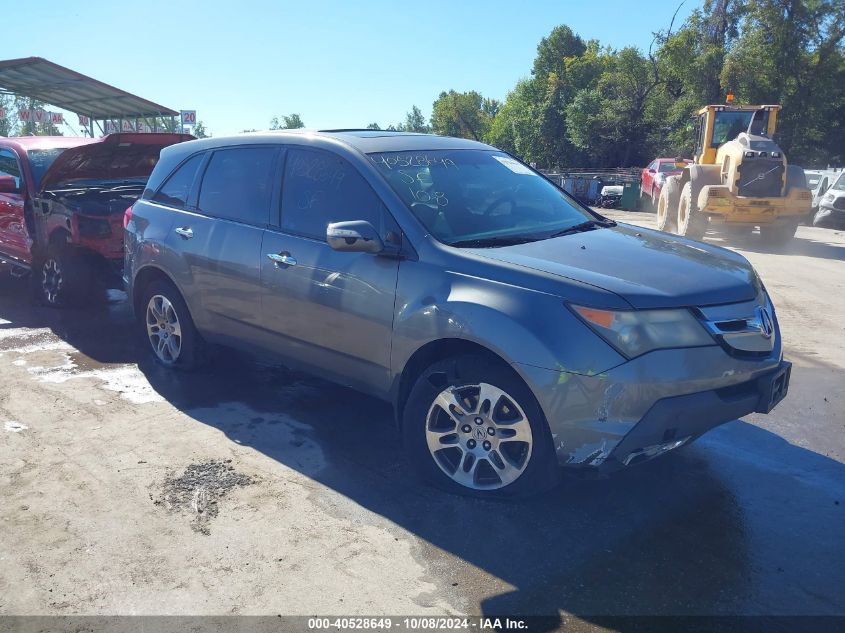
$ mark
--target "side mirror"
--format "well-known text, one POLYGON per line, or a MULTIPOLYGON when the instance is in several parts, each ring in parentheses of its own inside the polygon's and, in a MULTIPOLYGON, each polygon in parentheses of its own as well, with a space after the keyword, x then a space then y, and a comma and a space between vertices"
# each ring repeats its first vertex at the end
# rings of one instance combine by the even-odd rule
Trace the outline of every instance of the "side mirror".
POLYGON ((17 184, 17 180, 15 177, 6 175, 0 175, 0 193, 16 193, 20 190, 17 184))
POLYGON ((342 252, 364 252, 374 254, 384 251, 384 244, 374 227, 367 221, 360 220, 332 223, 328 224, 326 233, 328 245, 334 250, 342 252))
POLYGON ((652 168, 649 168, 647 173, 654 174, 656 173, 656 170, 652 168))

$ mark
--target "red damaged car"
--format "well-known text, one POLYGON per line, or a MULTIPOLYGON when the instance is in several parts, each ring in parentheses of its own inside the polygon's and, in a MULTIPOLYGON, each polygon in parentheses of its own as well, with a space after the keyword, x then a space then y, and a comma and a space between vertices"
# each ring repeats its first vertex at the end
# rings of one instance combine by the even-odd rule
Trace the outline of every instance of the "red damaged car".
POLYGON ((14 275, 30 273, 37 296, 48 305, 59 306, 82 299, 96 289, 122 287, 124 211, 140 196, 163 147, 194 138, 190 135, 170 134, 133 134, 111 134, 102 138, 64 137, 28 137, 0 138, 0 261, 10 267, 14 275))
POLYGON ((657 158, 642 171, 641 176, 640 202, 642 207, 645 200, 648 198, 652 209, 656 207, 659 198, 662 186, 668 176, 675 175, 679 175, 681 172, 691 161, 679 158, 657 158))

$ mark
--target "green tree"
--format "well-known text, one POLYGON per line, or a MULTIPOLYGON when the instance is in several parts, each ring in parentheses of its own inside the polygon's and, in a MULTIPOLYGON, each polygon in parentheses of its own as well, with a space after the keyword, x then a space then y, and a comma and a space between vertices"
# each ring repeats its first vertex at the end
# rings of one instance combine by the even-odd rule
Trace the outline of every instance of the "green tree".
POLYGON ((430 133, 431 129, 421 111, 416 105, 413 105, 411 110, 406 114, 405 121, 396 126, 397 129, 401 131, 421 133, 430 133))
POLYGON ((212 137, 202 121, 198 121, 194 128, 193 133, 194 136, 199 139, 212 137))
POLYGON ((518 82, 516 86, 507 96, 492 122, 491 127, 485 139, 488 143, 519 156, 527 162, 538 162, 540 142, 539 135, 540 131, 537 122, 537 114, 542 93, 542 84, 535 79, 523 79, 518 82))
POLYGON ((294 113, 290 115, 283 115, 280 122, 279 117, 272 117, 270 124, 270 130, 289 129, 295 129, 304 128, 305 125, 299 114, 294 113))
POLYGON ((368 124, 365 129, 374 130, 381 130, 381 129, 378 123, 373 122, 373 123, 368 124))
POLYGON ((748 0, 740 24, 740 33, 727 52, 721 75, 721 85, 734 91, 739 101, 749 103, 780 103, 783 107, 778 124, 778 141, 792 163, 822 164, 845 161, 845 53, 842 46, 845 33, 845 2, 841 0, 748 0))
POLYGON ((14 100, 10 95, 0 94, 0 110, 5 111, 5 117, 0 118, 0 136, 8 137, 13 135, 15 131, 17 118, 15 108, 14 100))
POLYGON ((586 51, 586 46, 583 40, 566 25, 561 25, 554 28, 547 37, 542 38, 537 48, 537 54, 533 64, 532 74, 539 78, 544 78, 553 73, 561 76, 564 71, 565 59, 580 56, 586 51))
POLYGON ((483 98, 480 93, 473 91, 459 93, 453 90, 442 92, 433 104, 431 120, 431 129, 436 134, 460 137, 476 140, 483 140, 489 132, 495 112, 498 111, 499 105, 497 101, 483 98))

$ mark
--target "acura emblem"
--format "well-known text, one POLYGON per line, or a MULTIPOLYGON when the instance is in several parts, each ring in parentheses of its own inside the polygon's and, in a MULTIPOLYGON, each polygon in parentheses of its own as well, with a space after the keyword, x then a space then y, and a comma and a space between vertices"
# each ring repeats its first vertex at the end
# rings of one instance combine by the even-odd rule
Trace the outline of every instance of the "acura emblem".
POLYGON ((774 325, 771 314, 767 308, 763 306, 759 306, 756 308, 757 318, 762 336, 767 339, 771 338, 774 331, 774 325))

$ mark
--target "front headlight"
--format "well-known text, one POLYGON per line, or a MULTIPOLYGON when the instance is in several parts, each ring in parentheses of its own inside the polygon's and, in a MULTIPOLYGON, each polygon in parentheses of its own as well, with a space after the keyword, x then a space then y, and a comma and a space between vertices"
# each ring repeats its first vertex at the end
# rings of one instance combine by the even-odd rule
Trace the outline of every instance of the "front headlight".
POLYGON ((714 340, 688 309, 622 310, 603 310, 570 304, 574 311, 599 335, 627 358, 633 358, 656 349, 707 346, 716 344, 714 340))
POLYGON ((822 199, 825 202, 833 202, 835 198, 835 195, 831 192, 829 192, 824 195, 822 199))

